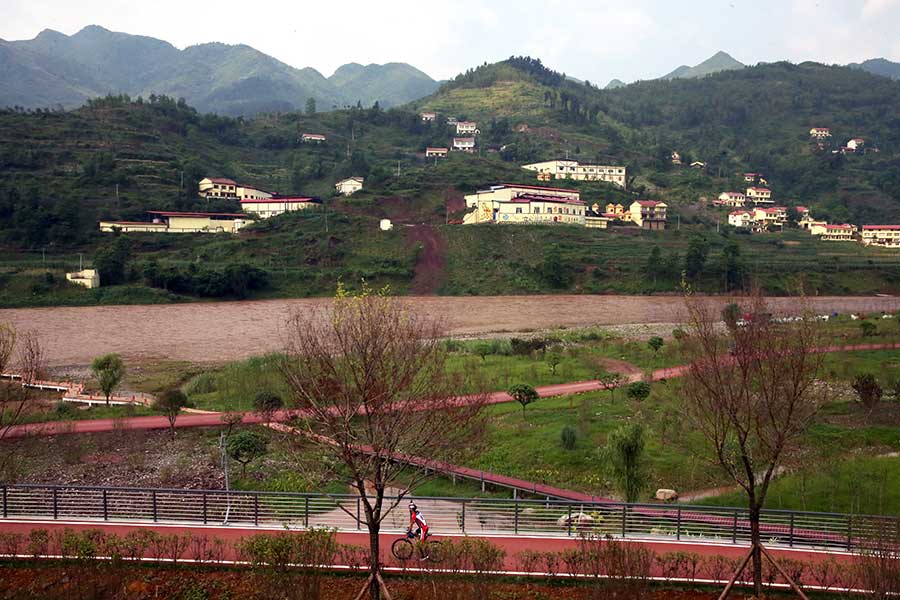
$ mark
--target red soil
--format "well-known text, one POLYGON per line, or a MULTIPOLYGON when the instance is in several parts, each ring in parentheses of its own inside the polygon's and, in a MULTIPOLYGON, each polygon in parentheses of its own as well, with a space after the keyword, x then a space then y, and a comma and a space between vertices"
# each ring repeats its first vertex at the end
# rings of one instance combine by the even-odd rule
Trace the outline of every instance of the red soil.
POLYGON ((418 296, 435 294, 443 279, 445 258, 445 241, 442 235, 431 225, 422 224, 411 227, 409 238, 411 244, 421 244, 422 248, 418 256, 411 292, 418 296))

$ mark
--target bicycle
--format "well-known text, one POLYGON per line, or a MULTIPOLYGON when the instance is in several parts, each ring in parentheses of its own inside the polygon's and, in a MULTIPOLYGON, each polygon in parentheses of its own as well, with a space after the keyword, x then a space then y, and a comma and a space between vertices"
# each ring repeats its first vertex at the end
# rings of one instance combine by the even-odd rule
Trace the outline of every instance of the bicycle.
POLYGON ((405 536, 397 539, 392 543, 391 550, 393 556, 400 561, 410 560, 417 551, 420 560, 429 560, 432 562, 439 562, 444 559, 443 547, 440 541, 418 540, 419 536, 411 531, 407 531, 405 536))

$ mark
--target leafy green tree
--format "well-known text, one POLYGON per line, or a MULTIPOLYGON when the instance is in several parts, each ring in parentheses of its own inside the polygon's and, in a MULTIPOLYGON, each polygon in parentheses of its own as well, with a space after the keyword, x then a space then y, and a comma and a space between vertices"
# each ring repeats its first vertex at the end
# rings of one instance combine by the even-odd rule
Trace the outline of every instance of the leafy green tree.
POLYGON ((115 353, 110 353, 94 359, 91 364, 91 369, 98 382, 100 389, 104 393, 106 400, 106 405, 109 406, 110 397, 123 378, 125 373, 125 365, 120 355, 115 353))
POLYGON ((869 373, 856 374, 852 387, 857 395, 857 403, 866 409, 867 413, 871 414, 883 397, 883 390, 875 376, 869 373))
POLYGON ((560 289, 566 287, 569 282, 569 270, 564 262, 558 244, 551 244, 545 248, 543 261, 540 267, 540 274, 543 280, 553 289, 560 289))
POLYGON ((643 401, 648 397, 651 391, 651 386, 648 382, 640 381, 631 383, 628 387, 626 394, 631 399, 638 401, 643 401))
POLYGON ((518 383, 520 384, 515 384, 509 388, 508 393, 512 398, 522 406, 523 420, 525 416, 525 407, 529 404, 534 402, 540 397, 533 386, 526 384, 518 383))
POLYGON ((648 346, 655 354, 663 347, 664 343, 664 339, 658 336, 653 336, 648 341, 648 346))
POLYGON ((175 426, 178 415, 182 408, 187 407, 187 398, 181 390, 176 389, 166 391, 159 396, 153 404, 153 408, 157 411, 165 415, 169 422, 171 436, 174 441, 175 435, 175 426))
POLYGON ((636 502, 648 483, 648 478, 644 463, 644 434, 642 426, 636 423, 631 423, 622 426, 610 433, 604 453, 611 474, 616 484, 617 489, 627 502, 636 502))
POLYGON ((132 253, 130 241, 122 235, 117 235, 113 241, 98 249, 95 254, 93 260, 94 267, 98 270, 102 286, 124 283, 126 278, 126 268, 132 253))
POLYGON ((696 235, 691 237, 685 257, 685 262, 684 267, 687 278, 691 280, 696 280, 702 275, 705 265, 708 253, 708 242, 702 236, 696 235))
POLYGON ((571 426, 565 425, 561 431, 561 442, 564 449, 568 450, 572 450, 576 447, 577 436, 575 430, 571 426))
POLYGON ((877 325, 870 321, 865 320, 860 322, 859 326, 864 337, 871 337, 877 335, 877 325))
POLYGON ((259 413, 267 423, 271 422, 275 412, 281 409, 284 405, 282 398, 276 394, 268 390, 264 390, 257 393, 254 399, 254 407, 257 413, 259 413))
POLYGON ((662 253, 658 246, 654 246, 651 250, 645 266, 645 272, 647 276, 651 277, 654 284, 657 282, 658 277, 665 275, 666 266, 663 260, 662 253))
POLYGON ((738 290, 744 288, 744 279, 746 268, 741 258, 739 245, 733 241, 729 241, 723 249, 723 269, 726 291, 738 290))
POLYGON ((245 478, 247 465, 254 460, 266 454, 268 450, 268 440, 262 435, 254 431, 244 430, 237 433, 227 439, 226 446, 226 451, 229 457, 241 464, 241 479, 245 478))
POLYGON ((315 98, 309 97, 306 102, 305 111, 307 115, 313 115, 317 112, 317 107, 315 98))
POLYGON ((548 365, 550 369, 551 374, 556 375, 556 370, 562 359, 561 355, 557 351, 552 351, 547 353, 545 357, 545 361, 548 365))
POLYGON ((623 384, 626 379, 622 373, 606 371, 605 370, 598 373, 595 378, 606 391, 610 391, 612 400, 614 400, 615 389, 623 384))
POLYGON ((486 361, 486 357, 492 353, 492 347, 490 343, 482 341, 477 343, 473 347, 473 352, 482 359, 483 362, 486 361))
POLYGON ((739 305, 735 303, 730 303, 723 308, 721 313, 723 321, 728 329, 733 332, 737 327, 737 323, 741 315, 741 310, 739 305))

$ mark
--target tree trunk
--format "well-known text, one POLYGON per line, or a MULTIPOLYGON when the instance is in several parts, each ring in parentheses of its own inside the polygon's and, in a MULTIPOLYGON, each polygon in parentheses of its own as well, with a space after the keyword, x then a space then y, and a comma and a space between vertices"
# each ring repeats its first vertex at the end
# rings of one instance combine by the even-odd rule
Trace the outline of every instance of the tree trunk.
POLYGON ((369 559, 370 567, 370 575, 369 594, 370 600, 380 600, 381 594, 380 579, 379 579, 381 567, 380 554, 380 540, 379 536, 380 530, 380 523, 370 522, 368 525, 370 540, 370 555, 369 559))
POLYGON ((762 558, 760 532, 760 508, 756 503, 752 503, 749 512, 749 517, 751 529, 751 536, 752 568, 754 595, 758 598, 762 597, 762 558))
POLYGON ((106 406, 109 407, 110 405, 110 394, 107 393, 105 396, 106 400, 106 406))

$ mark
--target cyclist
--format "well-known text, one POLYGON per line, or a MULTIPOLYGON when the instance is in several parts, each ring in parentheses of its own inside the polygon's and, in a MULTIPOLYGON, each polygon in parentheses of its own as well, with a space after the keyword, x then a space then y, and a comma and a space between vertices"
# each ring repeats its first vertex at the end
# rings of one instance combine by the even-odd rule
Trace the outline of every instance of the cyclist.
POLYGON ((417 538, 421 535, 423 541, 428 537, 429 533, 427 522, 417 508, 417 506, 414 502, 410 502, 409 506, 410 518, 410 525, 407 532, 414 534, 417 538), (414 527, 417 529, 413 532, 414 527))

